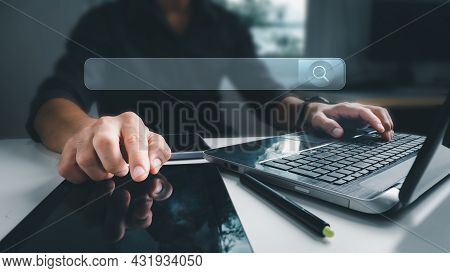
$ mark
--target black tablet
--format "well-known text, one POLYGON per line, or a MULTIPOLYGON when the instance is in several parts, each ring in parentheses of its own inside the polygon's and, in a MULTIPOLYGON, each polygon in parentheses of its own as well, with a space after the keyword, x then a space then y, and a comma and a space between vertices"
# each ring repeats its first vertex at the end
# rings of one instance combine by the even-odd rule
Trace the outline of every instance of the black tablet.
POLYGON ((203 152, 210 148, 201 136, 197 134, 168 134, 164 136, 164 140, 165 139, 172 152, 170 160, 200 159, 203 159, 203 152))
POLYGON ((164 166, 158 175, 149 177, 145 182, 137 183, 126 177, 109 181, 93 182, 77 185, 64 181, 15 228, 0 243, 0 251, 7 252, 131 252, 251 252, 252 250, 244 230, 233 206, 222 179, 216 167, 210 164, 164 166))

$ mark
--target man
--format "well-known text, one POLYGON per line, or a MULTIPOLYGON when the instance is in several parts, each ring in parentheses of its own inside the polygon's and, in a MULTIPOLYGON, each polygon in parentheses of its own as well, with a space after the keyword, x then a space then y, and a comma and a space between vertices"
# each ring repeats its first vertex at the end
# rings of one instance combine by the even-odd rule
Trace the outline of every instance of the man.
MULTIPOLYGON (((59 61, 53 75, 42 84, 38 94, 32 104, 28 128, 34 139, 39 140, 51 150, 62 153, 59 165, 59 173, 71 182, 80 183, 88 179, 97 180, 109 179, 115 175, 123 176, 130 172, 133 179, 138 182, 145 180, 149 173, 155 174, 170 157, 171 151, 162 137, 156 133, 149 130, 139 116, 135 114, 137 100, 144 98, 158 103, 172 99, 197 103, 207 99, 211 101, 218 100, 217 94, 197 92, 195 96, 181 92, 174 92, 168 97, 166 93, 106 92, 91 92, 86 89, 83 82, 83 66, 86 59, 93 57, 172 57, 208 58, 218 57, 227 58, 256 57, 253 43, 249 32, 236 16, 208 0, 120 0, 97 7, 82 18, 73 32, 65 54, 59 61), (87 114, 93 102, 97 103, 101 118, 95 118, 87 114)), ((347 103, 332 105, 317 102, 306 104, 301 100, 292 96, 281 96, 280 102, 297 115, 301 112, 303 120, 291 119, 298 123, 303 122, 310 127, 324 131, 334 137, 341 137, 344 132, 338 121, 342 118, 356 119, 370 125, 388 140, 392 138, 393 123, 387 111, 378 107, 347 103)), ((257 97, 263 102, 271 101, 274 94, 266 93, 257 93, 257 97)))

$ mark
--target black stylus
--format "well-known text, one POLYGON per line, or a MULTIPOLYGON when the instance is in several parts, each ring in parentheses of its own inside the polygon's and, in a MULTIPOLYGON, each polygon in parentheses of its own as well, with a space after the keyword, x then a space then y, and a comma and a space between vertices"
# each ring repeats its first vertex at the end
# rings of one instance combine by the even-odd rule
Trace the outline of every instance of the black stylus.
POLYGON ((283 210, 298 221, 305 225, 312 231, 318 235, 322 237, 328 237, 330 238, 334 236, 334 232, 331 228, 329 224, 286 197, 252 176, 247 174, 241 174, 240 179, 241 183, 253 190, 266 199, 275 205, 283 210))

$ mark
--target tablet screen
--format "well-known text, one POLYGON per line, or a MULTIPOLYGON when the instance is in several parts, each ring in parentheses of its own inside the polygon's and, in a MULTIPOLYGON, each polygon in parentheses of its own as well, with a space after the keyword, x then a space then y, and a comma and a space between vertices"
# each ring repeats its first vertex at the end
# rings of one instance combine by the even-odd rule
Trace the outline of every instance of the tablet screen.
POLYGON ((179 252, 251 252, 251 247, 217 168, 210 164, 164 166, 157 176, 150 176, 145 182, 139 183, 134 182, 128 177, 122 178, 112 181, 90 182, 80 185, 73 185, 65 180, 11 232, 0 243, 0 251, 13 252, 179 252))

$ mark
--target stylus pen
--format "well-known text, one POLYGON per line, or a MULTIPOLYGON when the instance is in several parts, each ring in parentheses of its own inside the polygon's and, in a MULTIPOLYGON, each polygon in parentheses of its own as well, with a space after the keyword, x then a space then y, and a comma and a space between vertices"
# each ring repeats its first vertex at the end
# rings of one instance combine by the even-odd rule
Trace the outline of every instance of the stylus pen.
POLYGON ((326 237, 330 238, 334 236, 334 232, 331 228, 329 224, 297 204, 263 183, 252 176, 247 174, 242 174, 240 178, 241 183, 253 190, 276 206, 281 209, 287 213, 295 219, 308 227, 312 231, 316 234, 322 237, 326 237))

